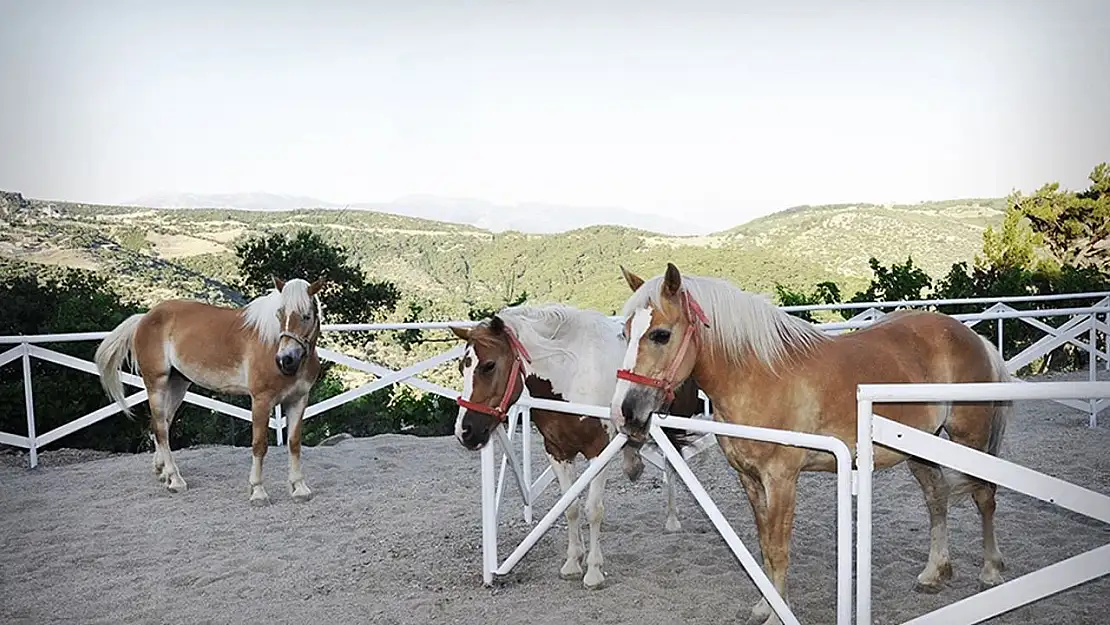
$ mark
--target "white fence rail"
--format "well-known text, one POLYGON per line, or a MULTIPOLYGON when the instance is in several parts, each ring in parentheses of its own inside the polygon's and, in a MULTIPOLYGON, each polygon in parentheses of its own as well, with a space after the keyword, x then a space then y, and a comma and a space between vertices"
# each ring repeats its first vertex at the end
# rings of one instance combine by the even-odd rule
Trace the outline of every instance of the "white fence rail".
MULTIPOLYGON (((999 347, 1004 343, 1002 319, 1017 319, 1044 333, 1043 337, 1005 360, 1011 374, 1067 344, 1088 352, 1089 382, 1060 385, 1016 383, 989 386, 1003 388, 1015 398, 1049 398, 1089 413, 1089 426, 1110 403, 1110 383, 1095 383, 1099 359, 1110 369, 1109 343, 1110 292, 1047 296, 917 301, 783 307, 787 311, 862 310, 848 321, 818 324, 825 332, 838 333, 875 323, 888 308, 968 304, 989 304, 982 312, 954 315, 970 326, 994 320, 999 347), (1093 301, 1089 306, 1025 310, 1014 309, 1012 303, 1062 300, 1093 301), (1043 322, 1042 318, 1068 317, 1059 327, 1043 322)), ((645 460, 660 468, 670 463, 783 622, 798 623, 689 468, 685 459, 714 445, 715 436, 733 436, 826 450, 837 456, 837 500, 837 624, 845 625, 851 621, 851 456, 844 444, 834 438, 724 424, 705 419, 670 417, 658 420, 651 431, 656 450, 643 449, 645 460), (663 435, 661 427, 704 433, 705 437, 681 455, 663 435)), ((511 473, 523 496, 525 520, 532 522, 532 502, 554 481, 550 467, 533 482, 531 474, 530 409, 534 407, 607 419, 609 409, 535 399, 525 395, 511 413, 508 427, 496 430, 502 453, 500 472, 496 470, 493 444, 482 450, 483 577, 488 584, 495 574, 505 574, 517 564, 624 443, 619 435, 502 563, 497 558, 497 518, 507 472, 511 473)), ((945 464, 1013 488, 1025 480, 1024 492, 1065 502, 1080 496, 1096 503, 1094 510, 1081 506, 1076 510, 1103 520, 1110 518, 1110 499, 1013 465, 954 445, 931 436, 927 443, 881 417, 870 418, 870 403, 881 398, 914 401, 931 393, 943 400, 957 399, 944 393, 963 393, 947 386, 943 389, 921 384, 898 392, 889 387, 861 387, 860 458, 870 462, 870 444, 902 445, 923 456, 933 453, 945 464), (887 397, 881 392, 902 393, 897 397, 887 397)), ((28 449, 31 467, 37 466, 37 449, 120 411, 113 403, 39 435, 36 430, 31 358, 36 358, 96 375, 93 363, 40 346, 44 344, 102 339, 108 332, 0 337, 0 346, 12 346, 0 354, 0 366, 22 361, 27 435, 0 432, 0 443, 28 449)), ((1027 602, 1107 572, 1107 546, 1072 559, 1024 577, 915 620, 914 624, 946 622, 951 618, 986 618, 1016 601, 1027 602)), ((375 380, 308 407, 306 419, 398 382, 453 399, 457 391, 417 377, 421 374, 460 356, 462 347, 457 347, 398 371, 328 349, 320 349, 321 358, 376 376, 375 380)), ((860 474, 856 612, 860 623, 870 623, 870 530, 871 478, 869 470, 860 474)), ((336 324, 323 327, 326 332, 437 329, 468 325, 474 322, 384 324, 336 324)), ((250 411, 190 392, 184 401, 249 421, 250 411)), ((270 421, 280 445, 286 419, 277 411, 270 421)), ((146 401, 145 390, 126 397, 130 406, 146 401)), ((124 373, 123 382, 142 389, 140 378, 124 373)))
MULTIPOLYGON (((1019 353, 1006 358, 1008 368, 1012 373, 1065 345, 1072 345, 1089 353, 1089 380, 1095 380, 1097 363, 1102 360, 1110 371, 1110 341, 1105 340, 1110 331, 1110 293, 1099 292, 1055 295, 947 300, 920 300, 781 307, 787 311, 806 311, 862 309, 861 313, 844 322, 816 324, 828 333, 839 333, 871 324, 885 315, 883 309, 895 307, 928 307, 940 305, 992 304, 982 312, 952 315, 970 326, 993 320, 997 325, 997 340, 1000 347, 1004 343, 1002 319, 1017 319, 1045 333, 1043 337, 1019 353), (1094 300, 1091 306, 1047 309, 1020 310, 1012 308, 1009 303, 1094 300), (1070 318, 1063 324, 1055 328, 1040 319, 1062 316, 1070 318)), ((0 353, 0 367, 21 358, 23 364, 27 435, 0 432, 0 443, 29 449, 30 466, 37 466, 37 449, 119 412, 118 406, 110 404, 44 434, 36 434, 30 358, 36 358, 96 375, 94 363, 40 346, 44 344, 102 340, 106 332, 1 336, 0 346, 12 345, 8 350, 0 353)), ((395 383, 402 382, 424 391, 451 398, 458 392, 416 376, 451 360, 460 354, 458 347, 398 371, 329 349, 320 349, 320 358, 376 376, 376 380, 309 406, 305 414, 305 420, 395 383)), ((444 330, 451 326, 468 326, 475 322, 451 322, 356 324, 330 324, 324 326, 324 332, 382 331, 415 329, 444 330)), ((250 411, 190 391, 184 401, 218 412, 249 421, 250 411)), ((1083 402, 1064 399, 1060 403, 1088 412, 1091 427, 1097 425, 1097 415, 1110 403, 1105 400, 1083 402)), ((130 406, 145 401, 140 378, 124 373, 122 381, 141 390, 126 399, 130 406)), ((277 444, 282 445, 286 420, 277 408, 268 425, 275 430, 277 444)), ((648 448, 643 456, 651 464, 661 468, 664 459, 654 451, 648 448)), ((710 440, 706 439, 685 452, 687 456, 702 450, 710 440)), ((526 416, 517 423, 529 423, 526 416)))
MULTIPOLYGON (((712 436, 732 436, 827 451, 835 455, 837 470, 837 625, 851 624, 851 486, 852 460, 848 446, 834 437, 730 424, 660 414, 651 430, 652 439, 685 484, 776 614, 786 625, 798 625, 798 621, 750 552, 744 545, 692 471, 686 461, 662 431, 661 427, 697 432, 712 436)), ((493 445, 486 445, 481 452, 482 474, 483 580, 490 585, 494 575, 507 575, 621 449, 627 439, 623 434, 618 434, 541 519, 502 563, 498 559, 497 511, 493 445)), ((609 418, 609 408, 556 401, 529 398, 518 402, 528 407, 605 419, 609 418)), ((510 446, 504 446, 507 452, 512 453, 510 446)), ((503 445, 508 438, 500 438, 503 445)))
MULTIPOLYGON (((874 403, 1059 399, 1110 399, 1110 382, 1058 382, 1054 383, 921 384, 859 385, 857 393, 857 458, 858 480, 857 523, 857 623, 871 623, 871 576, 874 445, 878 444, 949 467, 1110 524, 1110 497, 886 419, 872 412, 874 403)), ((970 625, 1110 573, 1110 548, 1108 544, 1025 575, 908 621, 904 625, 970 625)))

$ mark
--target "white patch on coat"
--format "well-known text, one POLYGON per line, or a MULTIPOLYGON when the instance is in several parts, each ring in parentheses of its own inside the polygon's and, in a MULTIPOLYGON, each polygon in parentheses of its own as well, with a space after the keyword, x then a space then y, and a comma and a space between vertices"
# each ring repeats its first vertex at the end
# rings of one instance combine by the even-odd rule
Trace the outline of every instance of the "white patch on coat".
MULTIPOLYGON (((633 315, 630 325, 628 342, 622 364, 622 368, 630 371, 634 370, 638 355, 640 341, 650 326, 653 308, 649 307, 637 309, 633 315)), ((632 382, 622 379, 618 379, 611 400, 611 417, 618 426, 622 424, 621 404, 632 387, 632 382)))
MULTIPOLYGON (((467 346, 463 358, 465 362, 469 361, 469 365, 465 366, 462 373, 463 381, 463 390, 462 395, 464 399, 470 400, 473 391, 474 383, 474 373, 478 363, 478 358, 474 349, 472 346, 467 346)), ((467 410, 460 405, 455 424, 455 436, 461 443, 462 439, 462 421, 467 410)))

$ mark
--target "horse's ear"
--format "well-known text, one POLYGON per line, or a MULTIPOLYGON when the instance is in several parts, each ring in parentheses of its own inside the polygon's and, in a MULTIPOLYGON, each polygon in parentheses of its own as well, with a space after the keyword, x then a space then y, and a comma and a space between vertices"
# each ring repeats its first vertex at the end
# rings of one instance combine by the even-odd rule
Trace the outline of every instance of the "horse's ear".
POLYGON ((502 319, 499 316, 495 315, 490 319, 489 328, 491 332, 495 334, 499 334, 503 332, 505 327, 502 319))
POLYGON ((453 326, 449 326, 449 328, 454 335, 458 338, 464 341, 469 341, 470 337, 470 329, 461 327, 453 326))
POLYGON ((662 288, 662 294, 667 297, 676 297, 681 288, 681 276, 677 267, 672 263, 668 262, 666 271, 664 277, 662 288))
POLYGON ((283 291, 286 281, 281 279, 276 276, 273 276, 274 286, 276 290, 280 292, 283 291))
POLYGON ((310 284, 308 290, 308 294, 310 297, 314 296, 319 292, 325 287, 327 282, 326 277, 320 277, 315 281, 310 284))
POLYGON ((623 277, 632 291, 636 292, 643 283, 644 281, 638 276, 630 272, 622 265, 619 266, 623 277))

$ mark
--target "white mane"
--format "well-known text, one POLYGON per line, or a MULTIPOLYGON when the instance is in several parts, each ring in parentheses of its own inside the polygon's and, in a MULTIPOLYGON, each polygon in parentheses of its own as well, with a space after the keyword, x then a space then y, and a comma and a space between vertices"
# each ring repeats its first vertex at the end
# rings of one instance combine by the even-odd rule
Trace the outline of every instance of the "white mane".
MULTIPOLYGON (((703 331, 711 350, 724 355, 727 360, 735 364, 741 364, 749 349, 767 367, 773 369, 775 365, 788 356, 791 348, 799 348, 804 351, 830 338, 814 325, 784 312, 763 295, 746 292, 719 278, 683 275, 681 279, 682 286, 702 308, 709 320, 710 327, 703 331)), ((660 308, 660 292, 663 279, 661 275, 644 281, 643 285, 626 301, 622 313, 626 317, 636 310, 650 305, 655 308, 660 308)))
POLYGON ((314 302, 319 315, 323 314, 318 301, 308 295, 308 282, 301 279, 293 279, 286 282, 283 290, 279 292, 276 288, 248 303, 243 310, 244 326, 255 330, 263 344, 273 344, 278 340, 282 331, 282 312, 305 313, 312 311, 314 302))
POLYGON ((621 336, 622 323, 596 311, 577 309, 563 304, 555 303, 538 306, 516 306, 503 309, 496 314, 514 333, 528 352, 531 359, 528 370, 549 381, 553 389, 568 401, 606 404, 610 399, 615 383, 615 371, 619 367, 626 345, 621 336))

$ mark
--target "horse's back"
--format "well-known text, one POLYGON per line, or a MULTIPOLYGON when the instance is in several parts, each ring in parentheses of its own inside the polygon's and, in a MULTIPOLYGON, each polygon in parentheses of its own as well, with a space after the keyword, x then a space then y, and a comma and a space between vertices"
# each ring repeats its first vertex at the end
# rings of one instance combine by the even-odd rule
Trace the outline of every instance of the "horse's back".
MULTIPOLYGON (((810 415, 792 426, 813 432, 835 436, 854 446, 856 438, 856 387, 861 384, 959 383, 998 381, 989 348, 976 333, 952 317, 927 311, 907 311, 896 313, 864 329, 841 335, 821 344, 809 364, 798 371, 787 397, 799 415, 810 415)), ((935 432, 944 422, 945 409, 929 403, 876 403, 875 412, 885 417, 925 431, 935 432)), ((810 452, 807 466, 821 470, 834 470, 833 460, 822 453, 810 452)), ((884 450, 876 450, 876 464, 891 465, 900 456, 884 450)), ((765 388, 774 388, 773 382, 765 388)))
POLYGON ((988 347, 978 334, 953 317, 930 311, 904 310, 895 312, 869 327, 840 337, 839 341, 855 347, 861 371, 873 369, 867 376, 875 380, 863 383, 950 383, 995 381, 996 373, 988 347), (875 367, 868 367, 868 360, 875 360, 875 367))
POLYGON ((239 311, 188 299, 163 300, 149 310, 136 330, 135 344, 141 367, 152 372, 172 367, 180 370, 196 382, 205 386, 214 384, 203 371, 211 370, 221 376, 240 370, 240 364, 249 346, 239 311))

